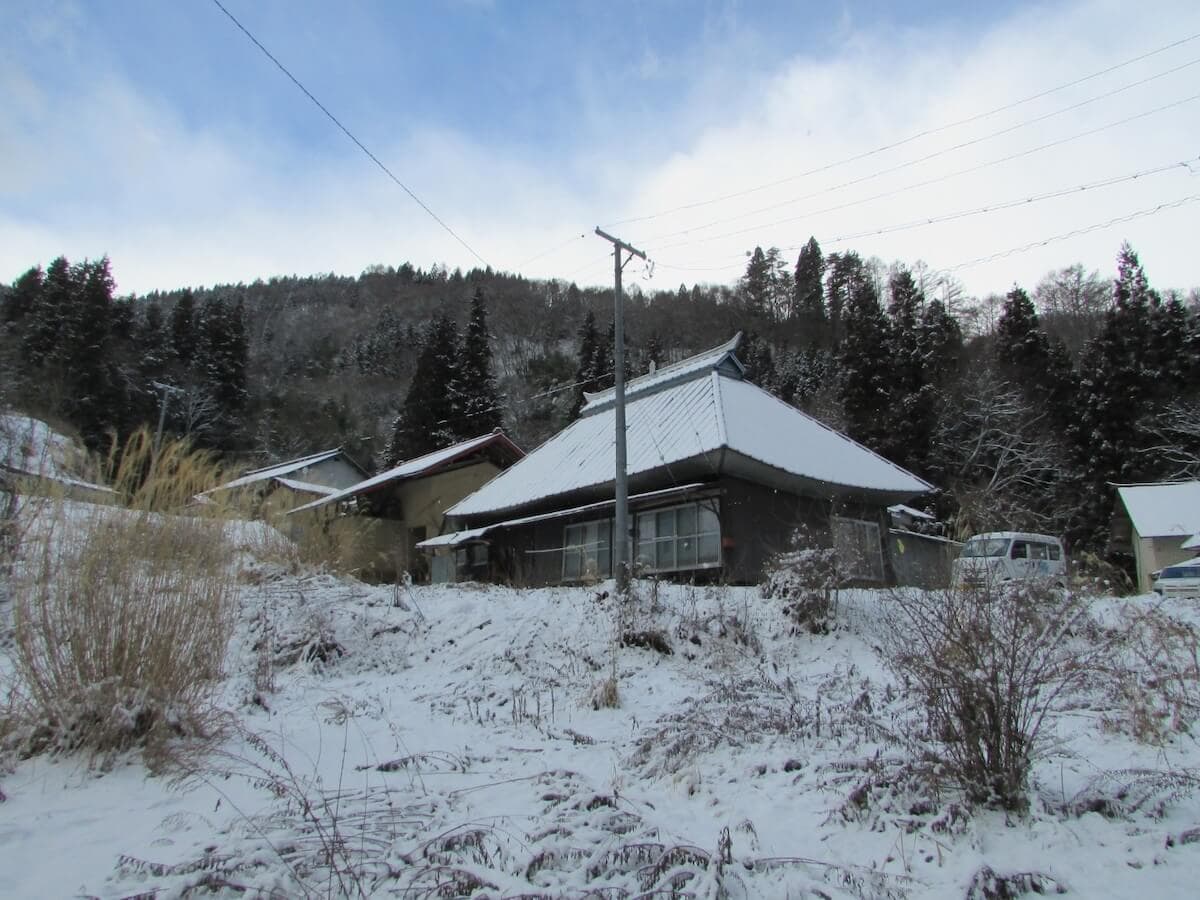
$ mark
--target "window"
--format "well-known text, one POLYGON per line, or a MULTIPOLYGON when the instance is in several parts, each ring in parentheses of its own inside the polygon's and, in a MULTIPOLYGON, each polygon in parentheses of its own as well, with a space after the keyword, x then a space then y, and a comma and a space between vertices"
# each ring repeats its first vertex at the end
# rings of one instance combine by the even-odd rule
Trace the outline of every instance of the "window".
POLYGON ((876 581, 883 581, 884 575, 880 531, 877 523, 861 520, 833 517, 832 522, 834 545, 842 572, 849 578, 876 581))
POLYGON ((663 572, 716 567, 720 565, 720 523, 715 500, 638 513, 636 522, 637 543, 636 564, 647 571, 663 572))
POLYGON ((588 578, 609 577, 611 573, 611 562, 610 539, 612 520, 606 519, 566 526, 564 532, 563 565, 563 580, 574 580, 588 578))

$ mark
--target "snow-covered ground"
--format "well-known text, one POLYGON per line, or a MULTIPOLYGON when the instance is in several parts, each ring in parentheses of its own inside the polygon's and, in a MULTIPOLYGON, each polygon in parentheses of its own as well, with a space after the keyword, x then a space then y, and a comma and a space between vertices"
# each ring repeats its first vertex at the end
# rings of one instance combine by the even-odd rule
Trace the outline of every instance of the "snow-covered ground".
MULTIPOLYGON (((902 732, 913 705, 880 658, 882 592, 845 591, 830 634, 798 633, 779 606, 753 589, 640 584, 620 631, 642 635, 644 645, 614 647, 617 615, 610 587, 522 590, 477 586, 379 588, 243 556, 240 621, 232 644, 224 699, 237 729, 182 786, 148 774, 136 755, 91 767, 77 758, 35 758, 0 773, 0 897, 177 896, 202 883, 230 897, 327 895, 616 897, 656 895, 756 897, 922 897, 1009 896, 983 893, 985 869, 1081 897, 1195 897, 1200 879, 1200 746, 1186 733, 1159 745, 1141 744, 1105 725, 1107 690, 1079 698, 1053 724, 1056 744, 1036 768, 1032 809, 1026 816, 966 810, 952 791, 932 792, 908 776, 902 732), (615 670, 620 706, 608 709, 596 702, 615 670)), ((1153 603, 1137 598, 1097 602, 1100 619, 1116 625, 1123 611, 1153 603)), ((1195 602, 1181 600, 1175 611, 1185 621, 1200 622, 1195 602)))

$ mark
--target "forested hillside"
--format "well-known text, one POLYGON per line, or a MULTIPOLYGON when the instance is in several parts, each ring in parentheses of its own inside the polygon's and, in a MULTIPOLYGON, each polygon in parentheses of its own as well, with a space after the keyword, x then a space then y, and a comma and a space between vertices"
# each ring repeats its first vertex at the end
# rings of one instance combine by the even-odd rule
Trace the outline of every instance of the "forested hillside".
MULTIPOLYGON (((970 298, 922 268, 862 259, 854 252, 825 254, 811 239, 794 263, 756 247, 737 286, 680 285, 677 290, 626 289, 626 324, 631 375, 746 333, 740 354, 753 381, 943 488, 930 502, 961 531, 1017 526, 1066 534, 1077 547, 1103 551, 1113 493, 1108 484, 1200 475, 1200 317, 1196 294, 1154 289, 1132 247, 1121 246, 1111 278, 1072 265, 1003 297, 970 298)), ((355 278, 327 275, 116 297, 110 260, 73 262, 60 258, 30 270, 2 291, 2 403, 75 427, 94 449, 146 422, 215 450, 232 460, 276 460, 341 444, 371 468, 502 426, 523 446, 534 447, 576 414, 583 392, 612 384, 612 292, 482 270, 377 266, 355 278)))

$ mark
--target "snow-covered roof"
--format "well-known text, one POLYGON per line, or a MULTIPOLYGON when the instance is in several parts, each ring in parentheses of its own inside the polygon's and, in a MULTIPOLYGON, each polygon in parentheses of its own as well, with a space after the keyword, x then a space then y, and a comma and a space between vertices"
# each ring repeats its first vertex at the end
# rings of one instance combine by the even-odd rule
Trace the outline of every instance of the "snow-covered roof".
POLYGON ((305 493, 310 493, 322 495, 330 495, 339 491, 339 489, 331 486, 296 480, 283 477, 276 477, 274 480, 279 484, 294 491, 305 493))
POLYGON ((912 518, 930 521, 936 521, 936 517, 924 511, 902 504, 896 504, 888 507, 888 513, 895 515, 905 515, 912 518))
POLYGON ((236 479, 212 489, 208 493, 242 487, 255 483, 285 476, 291 473, 331 459, 342 453, 341 447, 251 471, 236 479))
POLYGON ((1181 545, 1181 549, 1200 549, 1200 531, 1197 534, 1193 535, 1181 545))
MULTIPOLYGON (((626 383, 625 390, 626 402, 630 401, 633 397, 660 389, 670 384, 691 379, 697 374, 718 368, 727 361, 736 368, 739 373, 744 373, 744 368, 734 354, 743 334, 739 331, 731 340, 719 346, 633 379, 626 383)), ((615 403, 615 387, 599 392, 585 392, 585 403, 581 410, 581 415, 592 413, 615 403)))
POLYGON ((462 457, 493 443, 502 443, 519 457, 524 455, 523 451, 502 432, 497 430, 401 463, 397 466, 351 486, 334 492, 320 499, 296 508, 293 512, 299 512, 370 492, 388 484, 427 474, 462 457))
MULTIPOLYGON (((728 470, 728 453, 765 465, 791 479, 822 483, 842 490, 891 494, 893 500, 932 490, 931 485, 756 386, 742 380, 723 363, 732 351, 732 341, 686 362, 686 373, 643 385, 627 404, 627 472, 631 476, 667 468, 685 461, 700 461, 714 474, 728 470)), ((515 510, 552 497, 614 483, 615 409, 597 397, 574 423, 446 512, 459 517, 515 510)))
POLYGON ((1144 537, 1161 537, 1178 535, 1182 538, 1187 538, 1200 532, 1200 480, 1176 482, 1129 485, 1118 486, 1118 494, 1139 536, 1144 537))

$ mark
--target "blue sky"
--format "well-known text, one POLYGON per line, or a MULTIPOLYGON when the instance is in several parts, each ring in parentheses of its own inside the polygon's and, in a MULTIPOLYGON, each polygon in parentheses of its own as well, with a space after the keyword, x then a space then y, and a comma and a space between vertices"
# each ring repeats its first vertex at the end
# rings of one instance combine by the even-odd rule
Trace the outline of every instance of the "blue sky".
MULTIPOLYGON (((602 284, 609 276, 600 239, 579 237, 599 223, 648 248, 658 264, 650 287, 735 280, 753 245, 795 248, 814 233, 825 247, 946 269, 973 294, 1006 290, 1015 279, 1031 288, 1048 269, 1079 262, 1109 275, 1121 239, 1134 242, 1156 286, 1200 285, 1200 255, 1194 252, 1200 178, 1178 164, 1200 155, 1200 63, 1200 10, 1173 0, 1129 7, 1109 0, 1045 4, 701 2, 585 3, 490 0, 337 3, 223 0, 228 9, 415 193, 495 268, 602 284), (1076 194, 939 223, 952 214, 1085 186, 1076 194), (945 127, 1114 66, 1112 72, 968 123, 945 127), (1092 231, 985 263, 973 261, 1085 228, 1092 231), (1183 200, 1187 203, 1109 227, 1093 226, 1183 200)), ((327 271, 354 273, 373 263, 473 265, 478 261, 382 174, 210 1, 7 2, 0 42, 0 92, 7 115, 0 151, 0 281, 64 252, 71 259, 110 254, 120 290, 129 291, 327 271)))

